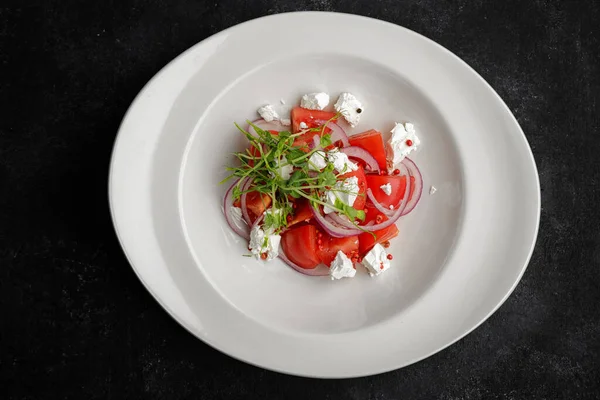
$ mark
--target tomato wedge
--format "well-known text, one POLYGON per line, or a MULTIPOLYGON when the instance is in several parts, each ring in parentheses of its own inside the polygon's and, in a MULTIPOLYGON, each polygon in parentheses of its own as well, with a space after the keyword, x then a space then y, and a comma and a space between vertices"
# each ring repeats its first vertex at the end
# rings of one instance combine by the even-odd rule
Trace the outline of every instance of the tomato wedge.
POLYGON ((381 170, 387 170, 386 157, 386 153, 383 138, 381 133, 373 129, 368 131, 355 135, 349 137, 350 146, 356 146, 368 151, 376 160, 381 170))
POLYGON ((391 205, 396 206, 400 203, 406 190, 406 176, 402 176, 386 175, 382 176, 378 175, 367 175, 366 178, 367 185, 371 190, 376 200, 381 204, 387 208, 391 205), (389 183, 391 187, 391 194, 387 195, 380 187, 389 183))
POLYGON ((338 252, 341 251, 351 258, 355 255, 358 255, 359 245, 359 237, 355 236, 340 238, 335 238, 325 233, 319 238, 322 243, 318 245, 317 254, 322 263, 323 263, 329 267, 331 263, 335 258, 338 252))
MULTIPOLYGON (((252 222, 260 215, 271 205, 272 201, 271 197, 265 194, 261 194, 258 192, 248 192, 246 199, 246 203, 250 218, 252 222)), ((241 207, 241 199, 238 199, 233 202, 233 206, 237 207, 241 207)))
POLYGON ((336 114, 333 112, 318 110, 311 110, 300 107, 294 107, 291 112, 291 118, 293 133, 296 133, 301 130, 300 127, 300 123, 304 122, 308 128, 314 128, 318 127, 322 125, 329 120, 335 117, 336 114))
POLYGON ((283 233, 281 242, 282 248, 286 256, 293 262, 299 266, 306 269, 314 269, 321 261, 317 254, 317 228, 313 225, 304 225, 302 226, 298 226, 283 233))
POLYGON ((272 200, 270 196, 254 191, 252 192, 248 192, 246 199, 247 208, 254 218, 250 218, 253 220, 257 217, 263 214, 263 213, 271 204, 272 200))
MULTIPOLYGON (((301 130, 300 125, 303 121, 307 126, 307 128, 316 128, 322 125, 329 120, 335 117, 336 114, 332 112, 317 110, 310 110, 299 107, 294 107, 291 112, 292 128, 294 134, 301 130)), ((299 147, 303 147, 311 143, 312 143, 313 138, 316 134, 320 134, 320 132, 308 132, 294 140, 294 146, 299 147)), ((331 130, 327 127, 322 133, 329 133, 331 130)))
POLYGON ((342 179, 341 180, 352 177, 356 176, 358 178, 358 182, 359 190, 358 195, 354 203, 353 207, 358 210, 362 210, 365 206, 366 202, 366 193, 367 185, 366 176, 363 168, 360 165, 359 168, 355 171, 350 172, 343 175, 338 179, 342 179))
POLYGON ((308 200, 304 199, 299 199, 294 202, 296 207, 292 218, 288 223, 288 228, 296 224, 303 222, 308 222, 313 218, 313 214, 310 206, 308 200))
MULTIPOLYGON (((395 224, 394 224, 386 228, 373 232, 374 236, 369 233, 363 233, 359 235, 359 252, 362 257, 378 243, 382 243, 391 239, 398 235, 399 231, 395 224)), ((374 207, 365 207, 366 216, 365 223, 372 221, 377 224, 377 217, 381 215, 380 221, 382 222, 388 220, 386 216, 382 214, 374 207)))

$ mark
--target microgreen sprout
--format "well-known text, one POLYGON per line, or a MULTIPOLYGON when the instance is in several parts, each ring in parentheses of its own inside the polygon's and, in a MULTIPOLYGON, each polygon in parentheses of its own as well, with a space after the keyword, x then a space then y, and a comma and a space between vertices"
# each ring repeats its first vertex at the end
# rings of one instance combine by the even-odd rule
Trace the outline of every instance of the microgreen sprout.
POLYGON ((322 200, 326 191, 331 189, 342 176, 344 171, 335 172, 334 167, 325 156, 326 166, 319 171, 315 171, 315 165, 309 161, 310 157, 319 151, 321 156, 324 149, 332 145, 331 135, 325 132, 328 123, 338 118, 338 114, 318 127, 304 130, 296 134, 286 131, 275 133, 267 131, 248 121, 256 134, 252 134, 235 124, 240 133, 249 141, 250 145, 245 151, 234 153, 239 162, 238 167, 226 167, 229 174, 221 183, 235 177, 240 178, 233 189, 232 194, 234 200, 238 200, 244 193, 258 192, 263 200, 270 197, 270 209, 265 212, 263 226, 276 234, 286 228, 294 213, 291 199, 305 198, 314 206, 326 206, 345 216, 358 227, 355 220, 365 220, 365 212, 356 209, 338 200, 333 206, 322 200), (318 132, 320 136, 319 146, 311 149, 307 143, 312 132, 318 132), (281 168, 289 165, 293 166, 293 171, 287 180, 280 175, 281 168), (242 185, 247 179, 251 179, 251 185, 242 185))

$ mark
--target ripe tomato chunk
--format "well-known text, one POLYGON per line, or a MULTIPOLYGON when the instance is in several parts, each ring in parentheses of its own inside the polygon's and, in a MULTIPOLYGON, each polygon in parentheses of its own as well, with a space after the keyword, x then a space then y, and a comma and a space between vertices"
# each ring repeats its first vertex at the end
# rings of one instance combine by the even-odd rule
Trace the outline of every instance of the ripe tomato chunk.
POLYGON ((400 203, 406 190, 406 176, 384 175, 385 176, 375 175, 367 175, 366 178, 367 185, 371 190, 376 200, 381 204, 387 208, 391 205, 396 206, 400 203), (380 187, 389 183, 391 187, 391 194, 387 195, 380 187))
MULTIPOLYGON (((395 224, 394 224, 386 228, 373 232, 374 236, 369 233, 363 233, 359 235, 359 252, 362 257, 378 243, 382 243, 391 239, 397 236, 399 232, 395 224)), ((374 207, 365 207, 366 216, 365 223, 372 221, 376 224, 377 223, 377 216, 381 215, 380 220, 382 222, 388 220, 386 216, 382 214, 374 207)))
MULTIPOLYGON (((405 194, 407 178, 406 176, 388 175, 381 176, 379 175, 372 175, 370 174, 366 176, 367 185, 371 190, 376 200, 385 207, 389 207, 391 205, 395 206, 399 205, 405 194), (387 195, 380 187, 388 183, 391 185, 392 191, 390 195, 387 195)), ((410 176, 411 185, 409 195, 409 200, 411 199, 414 191, 414 186, 415 178, 410 176)))
POLYGON ((321 262, 317 252, 317 231, 315 225, 304 225, 295 227, 283 233, 281 242, 282 248, 286 256, 293 262, 299 266, 306 269, 313 269, 321 262))
MULTIPOLYGON (((303 121, 307 126, 307 128, 316 128, 321 126, 329 120, 335 117, 336 114, 332 112, 317 110, 310 110, 299 107, 294 107, 291 112, 292 128, 294 134, 301 130, 300 125, 303 121)), ((322 132, 310 132, 310 131, 296 138, 294 142, 294 146, 299 147, 304 147, 311 143, 312 143, 314 136, 322 132)), ((329 133, 331 130, 327 127, 322 133, 329 133)))
POLYGON ((321 237, 317 238, 322 242, 316 247, 318 248, 317 253, 320 261, 329 267, 331 263, 335 258, 338 252, 341 251, 351 258, 355 255, 358 255, 359 245, 359 236, 354 236, 342 238, 336 238, 331 236, 324 232, 321 237))
POLYGON ((336 114, 333 112, 318 110, 311 110, 300 107, 294 107, 291 112, 291 119, 292 123, 293 133, 296 133, 300 131, 300 125, 303 121, 309 128, 314 128, 318 127, 322 125, 329 120, 335 117, 336 114))
POLYGON ((263 213, 271 204, 272 200, 270 196, 254 191, 247 193, 246 202, 247 208, 251 216, 252 221, 257 217, 263 214, 263 213))
POLYGON ((356 146, 368 151, 376 160, 381 170, 387 170, 386 157, 386 153, 383 138, 381 133, 373 129, 368 131, 355 135, 349 137, 350 146, 356 146))
POLYGON ((308 200, 304 199, 299 199, 295 201, 295 207, 292 219, 288 223, 288 228, 296 224, 303 222, 308 222, 313 218, 313 214, 308 200))

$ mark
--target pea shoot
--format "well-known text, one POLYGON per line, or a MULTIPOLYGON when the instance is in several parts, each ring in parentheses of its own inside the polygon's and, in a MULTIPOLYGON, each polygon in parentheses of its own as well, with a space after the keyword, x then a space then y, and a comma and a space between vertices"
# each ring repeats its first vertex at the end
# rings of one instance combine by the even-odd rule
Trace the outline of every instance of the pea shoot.
MULTIPOLYGON (((263 200, 268 196, 271 200, 271 206, 264 214, 264 228, 277 234, 286 228, 293 217, 293 199, 306 198, 313 207, 325 206, 345 216, 356 225, 355 220, 365 220, 365 212, 352 207, 337 199, 334 205, 327 203, 323 200, 325 192, 331 190, 346 171, 335 171, 333 164, 328 161, 324 149, 332 145, 331 135, 325 132, 328 121, 321 126, 304 130, 295 134, 288 131, 273 133, 264 130, 248 121, 256 133, 254 135, 235 124, 240 133, 246 137, 250 144, 249 148, 242 152, 233 153, 241 165, 234 167, 226 167, 230 174, 220 183, 225 182, 234 177, 241 178, 234 187, 232 193, 234 201, 250 191, 260 193, 263 200), (320 136, 317 147, 311 149, 303 139, 310 131, 320 136), (314 154, 325 159, 325 168, 318 169, 310 160, 314 154), (247 188, 241 185, 248 180, 243 178, 249 178, 252 183, 247 188), (284 169, 291 170, 289 177, 283 173, 284 169)), ((333 193, 339 192, 344 193, 344 189, 338 188, 333 193)), ((359 196, 365 194, 351 193, 359 196)))

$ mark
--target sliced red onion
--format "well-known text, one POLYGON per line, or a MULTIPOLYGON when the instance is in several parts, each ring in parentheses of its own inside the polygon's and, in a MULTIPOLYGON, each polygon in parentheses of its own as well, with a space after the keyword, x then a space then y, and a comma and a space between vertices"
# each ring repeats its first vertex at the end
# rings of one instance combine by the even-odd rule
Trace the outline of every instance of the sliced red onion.
POLYGON ((339 141, 341 141, 344 147, 350 146, 349 140, 347 135, 343 128, 333 121, 315 120, 314 122, 320 125, 324 125, 331 130, 330 134, 332 143, 339 141))
POLYGON ((303 274, 310 276, 329 276, 329 269, 323 264, 318 266, 313 269, 306 269, 301 267, 289 260, 285 254, 281 252, 279 255, 279 258, 295 270, 303 274))
POLYGON ((348 136, 342 127, 340 126, 336 123, 332 121, 329 121, 326 125, 326 127, 330 128, 332 132, 331 133, 331 139, 332 143, 334 143, 338 141, 342 141, 343 147, 349 147, 350 145, 349 141, 348 136))
POLYGON ((394 210, 385 207, 380 203, 377 201, 373 194, 372 190, 368 187, 366 194, 367 192, 367 197, 373 204, 378 211, 385 215, 389 217, 390 216, 394 213, 394 210))
POLYGON ((247 208, 247 191, 250 186, 252 182, 252 179, 248 178, 244 178, 245 181, 241 183, 241 184, 240 188, 242 192, 241 199, 241 208, 242 214, 247 225, 250 226, 252 225, 250 217, 247 208))
POLYGON ((249 241, 249 231, 248 226, 244 220, 239 222, 244 226, 239 226, 235 220, 237 218, 231 215, 231 210, 233 206, 233 189, 239 180, 238 178, 231 186, 226 193, 224 200, 224 214, 227 222, 231 229, 240 236, 245 239, 249 241))
POLYGON ((333 223, 334 225, 342 227, 349 229, 356 229, 356 226, 345 217, 344 217, 340 215, 336 212, 332 212, 326 216, 326 219, 333 223))
MULTIPOLYGON (((409 177, 408 176, 407 183, 408 181, 407 187, 409 187, 411 179, 410 178, 411 176, 415 178, 414 189, 412 198, 408 202, 405 209, 401 215, 405 215, 411 212, 415 207, 419 201, 422 195, 423 187, 423 180, 421 172, 413 161, 406 157, 401 163, 407 168, 409 177)), ((410 190, 406 193, 410 194, 410 190)))
MULTIPOLYGON (((290 127, 285 126, 278 121, 274 121, 268 122, 263 119, 259 119, 251 123, 261 129, 267 131, 272 130, 280 132, 285 131, 290 129, 290 127)), ((249 124, 247 128, 247 132, 256 137, 258 137, 257 133, 253 126, 249 124)))
POLYGON ((264 218, 264 214, 262 215, 260 215, 254 222, 251 227, 251 231, 253 229, 261 223, 264 218))
POLYGON ((316 149, 320 148, 320 136, 318 135, 314 135, 313 140, 313 145, 312 149, 316 149))
POLYGON ((329 220, 324 216, 321 213, 318 209, 311 205, 311 210, 315 218, 319 224, 328 234, 334 237, 346 237, 353 236, 357 234, 351 229, 341 226, 336 225, 329 220))
POLYGON ((366 150, 357 146, 351 146, 343 148, 339 150, 344 153, 349 157, 352 157, 360 160, 364 162, 368 168, 369 171, 375 172, 379 172, 380 170, 378 163, 374 157, 366 150))

